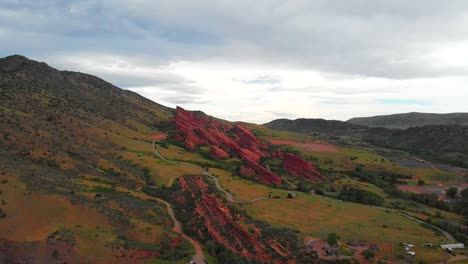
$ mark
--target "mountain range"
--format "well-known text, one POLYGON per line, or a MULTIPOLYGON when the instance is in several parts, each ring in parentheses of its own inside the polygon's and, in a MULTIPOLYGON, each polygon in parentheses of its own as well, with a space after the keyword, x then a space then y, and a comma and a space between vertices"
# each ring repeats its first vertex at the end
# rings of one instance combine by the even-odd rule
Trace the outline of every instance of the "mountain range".
POLYGON ((387 115, 368 117, 363 117, 353 118, 345 122, 352 124, 373 127, 380 127, 394 129, 407 129, 413 127, 418 127, 436 125, 453 125, 468 126, 468 113, 453 113, 445 114, 423 113, 412 112, 410 113, 387 115))

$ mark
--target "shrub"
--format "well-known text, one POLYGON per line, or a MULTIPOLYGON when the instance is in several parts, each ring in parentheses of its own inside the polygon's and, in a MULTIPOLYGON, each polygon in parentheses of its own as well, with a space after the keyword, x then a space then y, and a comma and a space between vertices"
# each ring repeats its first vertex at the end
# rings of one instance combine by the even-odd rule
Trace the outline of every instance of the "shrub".
POLYGON ((364 256, 366 260, 370 260, 374 258, 375 257, 375 253, 373 251, 369 250, 365 250, 363 253, 364 256))
POLYGON ((329 235, 328 233, 327 239, 327 243, 332 246, 339 244, 338 243, 339 238, 340 240, 340 236, 335 233, 330 233, 329 235))
POLYGON ((56 259, 60 258, 59 257, 59 253, 57 249, 54 249, 53 253, 52 251, 52 257, 56 259))

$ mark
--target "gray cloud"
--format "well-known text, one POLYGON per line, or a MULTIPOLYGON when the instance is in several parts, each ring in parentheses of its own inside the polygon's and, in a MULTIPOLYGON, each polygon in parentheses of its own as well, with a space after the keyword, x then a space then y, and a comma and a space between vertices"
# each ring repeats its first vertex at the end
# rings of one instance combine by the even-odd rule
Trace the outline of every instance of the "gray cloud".
POLYGON ((156 101, 166 102, 170 105, 182 104, 195 108, 202 104, 205 111, 231 119, 266 122, 268 118, 302 116, 346 119, 356 115, 409 111, 465 111, 466 78, 468 71, 468 2, 464 0, 391 0, 297 0, 293 1, 209 0, 158 0, 150 1, 116 0, 112 1, 96 0, 63 1, 55 0, 3 0, 0 4, 0 56, 20 54, 46 62, 61 69, 74 70, 97 75, 117 85, 140 93, 156 101), (383 104, 381 100, 418 100, 432 102, 433 97, 435 102, 431 106, 421 105, 416 109, 411 105, 401 105, 383 104))
POLYGON ((167 102, 168 102, 172 104, 180 105, 185 104, 207 104, 208 102, 209 101, 199 99, 199 98, 191 96, 170 96, 168 97, 164 97, 160 99, 167 102))
POLYGON ((442 2, 437 0, 393 1, 376 0, 378 1, 301 0, 291 2, 265 1, 173 1, 166 0, 152 1, 82 1, 66 2, 46 0, 42 1, 9 1, 0 4, 0 31, 2 36, 2 53, 17 51, 33 56, 44 57, 58 52, 67 53, 78 51, 114 53, 131 57, 143 63, 149 64, 180 59, 194 60, 211 58, 235 61, 273 63, 316 69, 321 71, 398 78, 408 78, 438 75, 460 75, 468 70, 427 64, 423 65, 424 57, 440 45, 466 41, 465 34, 468 28, 468 2, 461 0, 442 2))

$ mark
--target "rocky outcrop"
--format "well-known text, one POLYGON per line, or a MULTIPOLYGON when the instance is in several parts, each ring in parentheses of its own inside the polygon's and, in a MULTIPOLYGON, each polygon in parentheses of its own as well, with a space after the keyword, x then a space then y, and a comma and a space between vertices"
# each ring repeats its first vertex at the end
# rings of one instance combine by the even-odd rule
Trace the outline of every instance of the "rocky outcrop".
MULTIPOLYGON (((212 241, 223 246, 234 253, 247 258, 254 259, 269 263, 294 263, 291 256, 286 248, 278 242, 264 239, 260 228, 244 222, 246 218, 238 213, 234 212, 230 207, 223 203, 222 199, 209 192, 208 183, 200 177, 184 176, 179 179, 183 194, 188 197, 192 197, 195 202, 192 212, 185 212, 192 217, 188 220, 193 232, 197 235, 198 239, 203 242, 212 241), (271 249, 273 248, 280 256, 273 255, 271 249)), ((180 202, 180 199, 175 200, 180 202)))
POLYGON ((293 154, 289 153, 285 153, 282 155, 283 159, 283 169, 292 175, 303 178, 310 182, 314 183, 318 183, 326 181, 326 178, 318 172, 316 168, 312 164, 301 158, 293 154))
POLYGON ((211 146, 210 150, 210 154, 213 159, 217 160, 229 158, 229 154, 223 150, 218 147, 214 146, 211 146))
MULTIPOLYGON (((240 158, 243 163, 240 169, 241 175, 255 179, 265 184, 272 185, 282 185, 282 179, 277 175, 261 165, 260 161, 271 156, 268 144, 257 137, 247 128, 239 123, 232 126, 210 117, 200 112, 187 111, 177 106, 175 119, 177 134, 174 135, 174 139, 183 140, 187 149, 191 150, 195 150, 196 146, 210 146, 210 153, 212 158, 217 160, 227 158, 231 156, 240 158)), ((306 161, 294 155, 285 157, 281 152, 279 158, 284 159, 284 167, 291 175, 301 177, 311 182, 320 182, 324 179, 312 165, 306 161)))

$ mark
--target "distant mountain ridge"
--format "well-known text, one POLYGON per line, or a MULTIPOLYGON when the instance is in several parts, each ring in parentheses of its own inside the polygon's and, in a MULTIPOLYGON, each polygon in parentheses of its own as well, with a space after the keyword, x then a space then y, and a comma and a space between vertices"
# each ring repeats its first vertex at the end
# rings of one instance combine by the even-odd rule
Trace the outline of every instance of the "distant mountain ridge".
POLYGON ((301 133, 308 133, 315 132, 313 133, 336 134, 343 134, 354 133, 366 130, 367 127, 350 123, 335 120, 315 119, 311 119, 301 118, 296 120, 284 119, 277 119, 263 125, 271 129, 280 130, 291 131, 301 133))
POLYGON ((394 129, 407 129, 413 127, 418 127, 436 125, 453 125, 468 126, 468 113, 452 113, 446 114, 424 113, 413 112, 401 114, 385 115, 369 117, 363 117, 353 118, 345 122, 352 124, 371 127, 380 127, 394 129))
POLYGON ((464 167, 468 167, 468 126, 455 124, 456 125, 431 125, 425 124, 424 126, 402 129, 379 127, 370 127, 341 121, 318 119, 298 119, 294 120, 282 119, 277 119, 263 125, 271 129, 300 133, 313 134, 316 139, 336 139, 342 137, 355 137, 377 146, 381 146, 409 151, 422 157, 436 161, 464 167))

